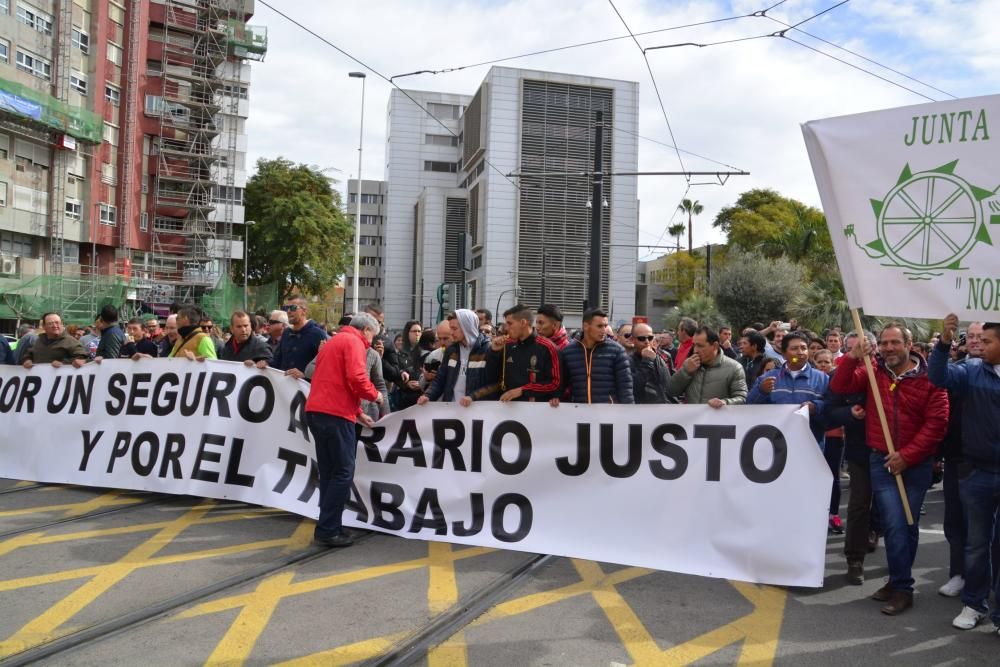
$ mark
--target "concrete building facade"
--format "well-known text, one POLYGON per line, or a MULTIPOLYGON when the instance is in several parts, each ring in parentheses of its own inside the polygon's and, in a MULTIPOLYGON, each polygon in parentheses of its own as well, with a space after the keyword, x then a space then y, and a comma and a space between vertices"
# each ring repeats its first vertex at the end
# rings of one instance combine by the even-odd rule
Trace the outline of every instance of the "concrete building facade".
MULTIPOLYGON (((389 103, 386 180, 388 184, 385 276, 387 321, 394 325, 437 309, 433 291, 443 282, 461 283, 459 305, 501 311, 518 301, 537 307, 543 298, 564 308, 569 326, 579 324, 588 281, 590 176, 567 174, 592 171, 595 111, 604 113, 603 171, 637 171, 638 83, 540 71, 493 67, 473 96, 394 90, 389 103), (472 248, 468 272, 459 267, 458 234, 469 234, 472 248), (446 127, 448 138, 432 138, 446 127)), ((631 317, 634 312, 638 215, 636 176, 616 176, 605 179, 602 207, 602 305, 611 311, 613 320, 631 317)))
MULTIPOLYGON (((385 300, 382 284, 381 270, 384 264, 385 190, 385 181, 363 180, 360 187, 361 205, 361 222, 359 271, 360 277, 358 288, 359 308, 372 303, 381 306, 385 300)), ((357 212, 358 184, 357 179, 349 179, 346 214, 353 226, 357 212)), ((355 312, 353 296, 354 273, 353 260, 347 271, 344 282, 345 290, 346 308, 344 312, 355 312)))

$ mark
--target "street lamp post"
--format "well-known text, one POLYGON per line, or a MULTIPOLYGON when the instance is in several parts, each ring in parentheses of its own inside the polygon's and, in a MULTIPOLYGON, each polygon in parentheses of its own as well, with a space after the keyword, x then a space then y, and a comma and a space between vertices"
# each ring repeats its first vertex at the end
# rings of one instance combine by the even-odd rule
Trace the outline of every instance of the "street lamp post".
POLYGON ((248 247, 249 227, 254 224, 256 224, 255 221, 247 220, 244 223, 245 230, 244 247, 244 257, 243 304, 243 308, 244 312, 248 312, 248 247))
POLYGON ((364 106, 366 75, 362 72, 349 72, 349 78, 360 78, 362 82, 361 111, 361 118, 359 135, 357 192, 355 231, 353 298, 355 314, 360 312, 359 298, 360 266, 361 207, 362 193, 362 160, 364 113, 364 106))

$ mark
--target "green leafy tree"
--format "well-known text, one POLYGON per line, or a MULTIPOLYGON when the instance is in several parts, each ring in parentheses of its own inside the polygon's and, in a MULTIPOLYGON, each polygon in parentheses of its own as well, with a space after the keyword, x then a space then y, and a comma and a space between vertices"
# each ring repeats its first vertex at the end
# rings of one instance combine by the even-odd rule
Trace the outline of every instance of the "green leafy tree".
POLYGON ((763 207, 778 203, 784 199, 776 191, 769 189, 753 189, 741 194, 733 206, 722 208, 712 223, 713 227, 718 228, 726 234, 730 233, 733 223, 757 212, 763 207))
POLYGON ((688 253, 693 252, 693 216, 703 213, 703 207, 699 202, 684 198, 678 208, 678 210, 686 214, 688 219, 687 225, 688 233, 688 253))
POLYGON ((796 295, 802 288, 805 272, 801 266, 785 257, 769 258, 761 254, 731 251, 726 263, 714 273, 711 288, 711 294, 719 310, 738 331, 754 321, 770 321, 785 318, 796 295))
MULTIPOLYGON (((333 286, 346 269, 349 256, 353 248, 353 228, 342 213, 340 195, 333 189, 331 180, 315 167, 294 163, 280 157, 272 160, 258 159, 256 174, 248 181, 245 193, 246 218, 256 223, 248 228, 249 281, 255 284, 275 282, 283 286, 283 298, 293 293, 320 294, 333 286)), ((233 279, 242 281, 243 275, 241 271, 233 279)))

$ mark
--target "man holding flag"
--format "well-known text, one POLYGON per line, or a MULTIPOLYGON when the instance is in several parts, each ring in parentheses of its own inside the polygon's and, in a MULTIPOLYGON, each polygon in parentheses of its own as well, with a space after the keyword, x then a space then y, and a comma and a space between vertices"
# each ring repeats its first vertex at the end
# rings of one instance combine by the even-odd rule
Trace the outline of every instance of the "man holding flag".
POLYGON ((897 615, 912 606, 914 581, 912 573, 919 537, 918 515, 914 516, 913 525, 909 525, 895 477, 901 475, 910 509, 919 510, 932 480, 932 457, 946 432, 948 419, 948 397, 944 389, 936 387, 929 381, 925 360, 911 351, 912 339, 910 332, 901 324, 889 323, 878 337, 878 354, 875 375, 878 391, 889 419, 889 432, 897 450, 891 454, 874 404, 875 398, 862 361, 873 352, 870 342, 859 340, 830 380, 830 390, 841 395, 867 391, 865 411, 867 445, 873 450, 870 455, 871 485, 882 518, 889 581, 871 597, 886 604, 880 610, 886 615, 897 615))

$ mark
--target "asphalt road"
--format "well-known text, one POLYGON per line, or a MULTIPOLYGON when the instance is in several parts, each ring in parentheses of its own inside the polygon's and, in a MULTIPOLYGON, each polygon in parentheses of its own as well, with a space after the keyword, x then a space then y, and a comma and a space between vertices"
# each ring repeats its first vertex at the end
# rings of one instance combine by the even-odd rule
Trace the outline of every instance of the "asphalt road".
POLYGON ((0 480, 0 659, 9 664, 144 665, 339 665, 343 664, 516 665, 832 664, 1000 665, 1000 641, 989 624, 965 633, 949 625, 962 603, 935 594, 947 577, 947 549, 942 530, 943 496, 936 488, 928 496, 916 569, 916 607, 900 617, 885 617, 868 597, 887 577, 882 549, 868 558, 864 587, 845 584, 841 536, 828 539, 826 580, 823 589, 784 589, 577 560, 411 540, 370 533, 346 550, 323 550, 311 545, 312 522, 282 512, 231 502, 0 480))

